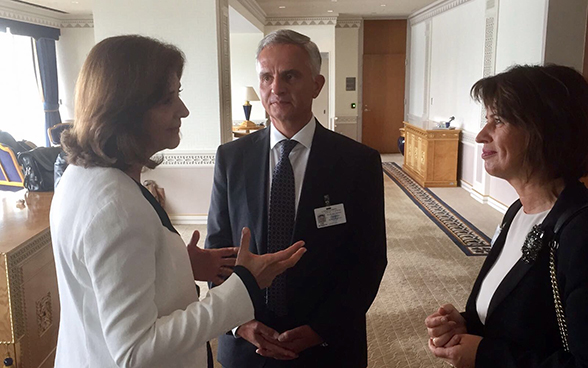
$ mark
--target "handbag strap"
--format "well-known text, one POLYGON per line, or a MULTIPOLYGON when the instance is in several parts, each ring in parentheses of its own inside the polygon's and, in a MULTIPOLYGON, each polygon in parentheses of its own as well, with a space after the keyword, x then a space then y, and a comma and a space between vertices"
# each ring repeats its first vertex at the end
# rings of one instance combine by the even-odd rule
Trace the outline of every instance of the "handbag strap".
POLYGON ((557 221, 553 233, 553 239, 550 243, 550 256, 549 267, 550 277, 555 307, 556 317, 564 350, 569 353, 567 322, 566 322, 564 309, 561 300, 557 278, 556 261, 555 263, 556 252, 559 247, 559 238, 563 229, 574 218, 588 208, 588 203, 578 208, 577 207, 571 208, 564 212, 557 221))

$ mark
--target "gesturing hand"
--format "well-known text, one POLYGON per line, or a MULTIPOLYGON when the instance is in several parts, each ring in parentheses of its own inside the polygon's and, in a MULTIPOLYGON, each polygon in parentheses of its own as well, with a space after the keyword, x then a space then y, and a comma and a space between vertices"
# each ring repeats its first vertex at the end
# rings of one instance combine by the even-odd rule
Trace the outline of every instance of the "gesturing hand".
POLYGON ((441 346, 448 347, 455 345, 457 343, 454 337, 458 334, 467 334, 466 322, 465 320, 452 304, 447 304, 440 307, 437 312, 433 313, 425 319, 425 323, 431 342, 434 346, 441 347, 441 346))
POLYGON ((256 353, 263 356, 280 360, 289 360, 297 358, 299 356, 292 351, 282 347, 278 340, 279 333, 273 329, 256 320, 253 320, 242 325, 237 329, 236 334, 248 341, 257 347, 256 353))
POLYGON ((298 241, 286 249, 273 253, 258 255, 252 254, 249 250, 250 237, 251 235, 249 229, 245 227, 242 231, 241 242, 236 262, 236 265, 241 265, 248 269, 255 278, 260 288, 263 289, 269 287, 276 276, 295 265, 306 251, 303 247, 304 241, 298 241))
POLYGON ((307 325, 303 325, 298 327, 291 330, 286 331, 279 335, 278 340, 282 345, 284 347, 296 353, 299 353, 311 347, 321 344, 323 340, 311 327, 307 325))
POLYGON ((209 281, 217 285, 221 285, 232 272, 232 268, 235 264, 236 260, 234 256, 237 254, 238 248, 233 247, 229 248, 211 249, 202 249, 197 246, 201 234, 197 231, 194 231, 191 239, 187 246, 189 256, 192 268, 194 279, 200 281, 209 281))

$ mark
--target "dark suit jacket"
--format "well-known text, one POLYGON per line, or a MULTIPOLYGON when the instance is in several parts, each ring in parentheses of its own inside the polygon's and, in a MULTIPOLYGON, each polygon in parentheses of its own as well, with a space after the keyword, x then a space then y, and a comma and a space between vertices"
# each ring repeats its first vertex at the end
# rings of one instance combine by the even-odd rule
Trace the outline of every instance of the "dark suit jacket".
MULTIPOLYGON (((513 368, 518 367, 588 367, 588 211, 579 215, 563 229, 556 261, 558 284, 568 326, 570 353, 564 352, 562 345, 555 313, 554 301, 549 274, 549 247, 544 245, 536 261, 529 265, 520 259, 498 287, 490 303, 485 325, 480 322, 476 309, 476 300, 483 280, 496 260, 502 249, 511 223, 521 204, 518 200, 511 207, 505 216, 502 230, 480 271, 468 301, 464 315, 467 322, 468 333, 478 335, 483 337, 476 356, 476 368, 485 367, 513 368)), ((588 191, 581 182, 575 182, 567 185, 543 223, 546 227, 552 229, 559 217, 568 209, 588 202, 588 191)))
MULTIPOLYGON (((307 251, 298 264, 287 272, 288 316, 279 318, 268 311, 256 311, 256 319, 281 332, 307 324, 324 339, 328 346, 317 346, 303 352, 297 360, 286 362, 263 358, 255 353, 256 348, 247 341, 228 334, 220 337, 218 358, 225 368, 250 367, 367 367, 367 352, 365 315, 375 297, 387 263, 382 170, 378 152, 323 127, 317 123, 298 207, 294 233, 292 241, 305 240, 307 251), (318 229, 313 209, 325 206, 324 195, 329 195, 331 205, 344 204, 347 223, 318 229)), ((269 128, 220 146, 217 152, 211 206, 208 219, 207 249, 238 245, 242 227, 250 227, 252 234, 250 250, 258 254, 265 254, 267 245, 267 214, 269 151, 269 128)))

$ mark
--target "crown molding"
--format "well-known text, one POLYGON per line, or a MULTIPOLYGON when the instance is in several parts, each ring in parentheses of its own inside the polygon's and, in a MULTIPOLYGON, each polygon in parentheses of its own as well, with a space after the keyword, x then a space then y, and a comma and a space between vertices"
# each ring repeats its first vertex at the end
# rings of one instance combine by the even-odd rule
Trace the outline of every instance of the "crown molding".
POLYGON ((163 156, 163 161, 159 167, 164 168, 177 168, 210 166, 214 166, 215 162, 215 151, 196 151, 176 152, 170 151, 168 152, 164 152, 158 155, 163 156))
POLYGON ((90 19, 73 19, 63 20, 62 19, 60 28, 94 28, 93 18, 88 18, 90 19))
POLYGON ((267 16, 266 12, 262 9, 260 5, 254 0, 235 0, 237 1, 244 7, 256 18, 263 24, 265 24, 267 16))
POLYGON ((49 10, 41 9, 19 3, 4 0, 0 0, 0 18, 15 20, 23 22, 56 28, 94 28, 92 15, 70 15, 56 16, 56 13, 49 10))
POLYGON ((351 19, 342 19, 338 18, 336 21, 336 28, 360 28, 363 20, 361 18, 351 19))
POLYGON ((464 130, 462 130, 461 135, 461 142, 465 144, 476 145, 476 143, 475 139, 477 135, 477 133, 472 132, 464 130))
POLYGON ((331 25, 335 26, 337 23, 337 17, 285 17, 281 18, 267 18, 265 22, 265 26, 286 26, 321 25, 331 25))
POLYGON ((415 25, 413 24, 419 23, 442 13, 468 2, 472 0, 440 0, 410 15, 408 18, 410 25, 415 25))

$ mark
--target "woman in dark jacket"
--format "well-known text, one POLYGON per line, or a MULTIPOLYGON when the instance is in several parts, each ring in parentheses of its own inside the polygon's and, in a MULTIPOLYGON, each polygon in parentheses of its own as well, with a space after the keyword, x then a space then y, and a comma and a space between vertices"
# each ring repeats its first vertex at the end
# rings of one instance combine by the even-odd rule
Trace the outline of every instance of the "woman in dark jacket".
POLYGON ((588 211, 581 208, 588 205, 588 189, 578 180, 588 173, 588 84, 579 73, 567 66, 517 66, 504 73, 480 80, 471 88, 472 97, 486 105, 487 122, 475 140, 483 145, 482 156, 486 170, 490 175, 508 180, 520 197, 508 210, 493 242, 492 248, 475 283, 464 312, 460 314, 451 304, 444 305, 425 320, 429 335, 429 347, 434 355, 459 368, 479 367, 588 367, 588 225, 588 211))

